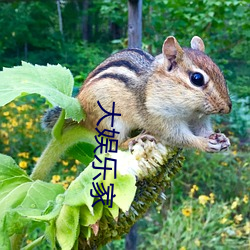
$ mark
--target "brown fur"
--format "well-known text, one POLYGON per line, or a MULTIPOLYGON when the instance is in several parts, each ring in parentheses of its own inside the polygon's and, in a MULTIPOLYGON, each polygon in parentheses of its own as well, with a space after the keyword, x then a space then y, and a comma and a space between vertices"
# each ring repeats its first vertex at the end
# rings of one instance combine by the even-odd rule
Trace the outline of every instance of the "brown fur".
MULTIPOLYGON (((163 45, 163 53, 155 58, 145 52, 135 49, 129 50, 125 50, 113 55, 98 66, 87 78, 78 96, 78 98, 87 115, 84 125, 91 129, 95 129, 97 121, 105 114, 96 104, 99 100, 104 109, 111 111, 112 103, 115 102, 115 113, 121 113, 121 117, 115 117, 115 129, 121 133, 118 137, 120 144, 125 142, 131 130, 136 129, 142 129, 147 131, 162 143, 182 147, 195 147, 208 152, 220 151, 223 146, 221 142, 211 142, 208 137, 213 133, 209 120, 208 115, 212 113, 226 113, 230 112, 231 104, 224 77, 218 67, 208 56, 203 53, 205 47, 203 41, 198 37, 192 38, 191 46, 196 49, 182 49, 174 37, 168 37, 163 45), (207 82, 201 87, 195 86, 190 82, 189 74, 194 71, 203 72, 205 78, 207 82)), ((110 119, 105 118, 99 126, 99 130, 110 129, 110 119)))

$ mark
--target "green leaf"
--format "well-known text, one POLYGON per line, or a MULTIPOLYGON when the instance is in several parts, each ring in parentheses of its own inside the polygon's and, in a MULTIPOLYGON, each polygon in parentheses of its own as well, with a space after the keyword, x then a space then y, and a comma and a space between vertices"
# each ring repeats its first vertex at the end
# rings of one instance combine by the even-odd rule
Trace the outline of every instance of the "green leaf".
POLYGON ((0 154, 0 181, 3 180, 14 177, 21 176, 26 176, 28 179, 28 177, 25 171, 22 170, 11 157, 6 155, 0 154))
POLYGON ((27 182, 31 182, 30 178, 29 178, 25 176, 16 176, 18 177, 14 177, 10 178, 0 181, 0 200, 5 197, 9 193, 18 186, 22 184, 23 183, 27 182))
POLYGON ((79 142, 68 149, 66 153, 70 156, 80 161, 84 164, 87 165, 92 161, 93 161, 94 157, 94 152, 95 146, 91 144, 83 142, 79 142))
POLYGON ((58 194, 64 193, 64 189, 61 185, 50 183, 43 182, 39 180, 33 182, 28 191, 26 196, 23 201, 20 205, 20 207, 25 208, 28 212, 28 209, 36 209, 42 212, 47 206, 48 201, 52 200, 56 200, 55 199, 58 194))
POLYGON ((0 249, 3 250, 9 250, 11 249, 10 245, 10 241, 7 233, 4 231, 3 230, 1 227, 1 224, 0 226, 0 249))
POLYGON ((57 195, 64 192, 63 186, 50 183, 46 183, 39 180, 32 182, 30 178, 26 174, 26 173, 19 168, 12 158, 4 155, 0 155, 1 162, 0 167, 0 201, 1 205, 0 216, 0 225, 1 237, 6 239, 0 244, 2 244, 2 250, 9 245, 9 241, 8 237, 16 233, 21 233, 23 228, 30 223, 30 219, 35 219, 26 217, 28 216, 41 216, 44 211, 47 211, 53 219, 59 214, 61 207, 60 199, 56 199, 57 195), (58 203, 55 207, 50 204, 56 200, 58 203))
POLYGON ((85 227, 81 226, 80 229, 81 234, 82 236, 83 234, 84 238, 89 239, 90 238, 92 233, 92 229, 89 227, 85 227))
POLYGON ((82 108, 80 104, 76 98, 71 97, 73 89, 74 80, 70 71, 64 67, 60 65, 49 65, 45 66, 33 65, 22 61, 22 66, 17 66, 13 68, 4 68, 2 72, 0 72, 0 107, 8 103, 13 100, 18 96, 36 93, 44 97, 54 106, 59 106, 65 110, 66 114, 66 118, 71 118, 77 121, 83 120, 84 116, 82 108))
POLYGON ((7 211, 6 211, 4 219, 3 227, 3 231, 6 233, 7 237, 11 236, 15 234, 22 234, 23 232, 23 228, 24 228, 28 225, 30 225, 31 221, 26 217, 20 216, 20 215, 15 209, 11 209, 7 211))
POLYGON ((56 237, 62 249, 67 250, 71 250, 73 247, 78 236, 79 232, 79 220, 80 208, 78 207, 74 207, 66 205, 64 205, 61 211, 59 216, 56 221, 56 237))
POLYGON ((32 219, 38 221, 44 221, 49 222, 55 219, 59 214, 63 205, 62 203, 53 202, 53 204, 49 203, 48 207, 43 211, 42 215, 27 215, 27 213, 23 213, 22 210, 18 210, 21 215, 23 215, 27 216, 32 219), (49 210, 48 212, 48 208, 49 206, 49 210), (52 210, 51 208, 52 206, 52 210))
POLYGON ((10 192, 3 198, 1 200, 0 221, 2 220, 7 210, 14 208, 15 208, 21 204, 25 197, 28 191, 32 184, 32 182, 27 182, 29 183, 24 183, 20 185, 15 188, 10 192))
POLYGON ((98 174, 97 170, 93 169, 91 165, 89 165, 70 185, 68 189, 66 190, 64 204, 66 204, 72 206, 78 206, 87 205, 87 206, 91 212, 93 214, 93 210, 92 206, 94 198, 90 196, 90 190, 92 187, 93 177, 98 174))
POLYGON ((56 230, 55 221, 51 221, 46 227, 45 234, 46 239, 50 242, 51 246, 51 249, 56 249, 55 244, 56 246, 56 230))
MULTIPOLYGON (((119 166, 119 164, 123 165, 125 163, 121 161, 125 159, 126 159, 126 154, 128 157, 129 152, 119 152, 119 156, 117 159, 118 170, 117 173, 117 177, 118 178, 114 179, 114 171, 107 171, 106 178, 105 182, 104 180, 103 182, 106 189, 111 183, 114 184, 114 194, 116 195, 113 200, 113 202, 121 208, 123 212, 124 212, 128 211, 131 204, 134 198, 136 190, 136 180, 135 176, 131 174, 121 175, 119 171, 119 169, 123 169, 119 166)), ((107 167, 109 167, 113 168, 113 164, 109 165, 110 164, 108 161, 107 167)), ((116 154, 112 154, 113 157, 116 154)))
POLYGON ((119 212, 119 208, 114 202, 111 208, 107 206, 104 208, 108 210, 114 219, 118 218, 119 212))
POLYGON ((95 205, 93 211, 94 209, 93 214, 92 214, 86 205, 80 207, 80 225, 83 226, 87 226, 95 224, 97 221, 101 219, 103 212, 103 204, 100 202, 95 205))

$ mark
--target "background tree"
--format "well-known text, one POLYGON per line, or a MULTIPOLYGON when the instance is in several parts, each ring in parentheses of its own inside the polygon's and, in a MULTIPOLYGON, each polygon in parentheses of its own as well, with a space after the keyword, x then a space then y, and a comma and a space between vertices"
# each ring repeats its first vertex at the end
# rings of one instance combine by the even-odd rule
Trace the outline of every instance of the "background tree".
POLYGON ((129 0, 128 3, 128 47, 131 48, 141 48, 142 46, 142 0, 129 0))
MULTIPOLYGON (((142 48, 154 55, 161 53, 162 43, 167 36, 172 35, 176 36, 181 45, 189 46, 190 38, 195 35, 201 36, 205 42, 207 53, 213 58, 223 71, 228 84, 233 101, 233 110, 229 116, 216 117, 216 126, 231 136, 232 146, 231 151, 217 156, 188 151, 183 173, 173 181, 171 192, 166 193, 167 202, 161 205, 154 206, 144 219, 138 225, 139 230, 138 244, 141 249, 149 248, 160 249, 167 244, 170 250, 184 245, 189 249, 194 249, 199 246, 194 243, 198 234, 201 245, 205 248, 213 248, 214 243, 209 241, 211 236, 219 248, 223 249, 228 239, 244 245, 244 237, 238 235, 247 233, 247 224, 235 223, 234 231, 230 231, 229 223, 234 222, 234 216, 241 212, 245 216, 242 221, 250 214, 243 206, 247 200, 244 196, 249 189, 249 141, 250 75, 249 71, 250 25, 249 20, 250 8, 249 1, 234 0, 224 1, 211 0, 195 1, 182 0, 178 1, 144 0, 142 6, 143 19, 142 24, 142 48), (196 194, 208 194, 215 193, 216 197, 215 208, 209 203, 212 210, 207 210, 212 217, 205 217, 206 206, 198 206, 199 201, 194 200, 196 194), (188 210, 192 194, 192 203, 198 205, 192 211, 200 211, 200 217, 191 217, 188 210), (225 224, 219 224, 225 211, 231 216, 225 224), (223 210, 227 201, 237 207, 231 210, 231 205, 227 205, 228 210, 223 210), (187 226, 194 222, 191 232, 187 226), (206 234, 202 234, 204 225, 207 229, 206 234), (194 183, 199 187, 198 191, 193 187, 194 183), (236 233, 230 239, 232 232, 236 233)), ((76 83, 80 86, 91 70, 103 60, 112 53, 128 47, 128 2, 123 0, 86 0, 60 1, 60 7, 63 30, 63 37, 61 33, 57 1, 29 1, 15 0, 0 2, 0 67, 8 67, 20 64, 21 59, 36 64, 55 64, 59 63, 69 68, 73 73, 76 83)), ((23 114, 24 118, 19 118, 20 108, 7 107, 0 111, 0 152, 16 154, 15 159, 19 162, 26 161, 16 152, 26 151, 35 157, 39 149, 36 142, 29 143, 25 138, 18 138, 14 132, 16 127, 6 127, 14 125, 13 117, 18 117, 21 126, 25 128, 30 121, 26 118, 30 115, 37 118, 37 128, 30 135, 41 133, 40 140, 46 140, 43 132, 39 131, 39 118, 45 108, 39 100, 35 99, 31 105, 39 105, 39 112, 35 113, 31 108, 23 114), (16 145, 15 141, 21 141, 20 145, 16 145), (9 113, 12 116, 3 116, 9 113)), ((64 170, 72 171, 61 162, 59 166, 61 179, 66 178, 64 170)), ((111 244, 116 249, 124 247, 124 240, 111 244)), ((229 242, 227 246, 233 247, 229 242)))

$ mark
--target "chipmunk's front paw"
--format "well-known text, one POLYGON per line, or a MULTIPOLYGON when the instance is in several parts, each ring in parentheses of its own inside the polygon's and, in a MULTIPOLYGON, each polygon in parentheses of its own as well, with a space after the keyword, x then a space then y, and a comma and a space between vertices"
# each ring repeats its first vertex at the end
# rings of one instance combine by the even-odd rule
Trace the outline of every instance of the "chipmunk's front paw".
POLYGON ((128 145, 129 145, 129 149, 132 153, 133 149, 132 149, 134 145, 138 143, 143 147, 144 147, 144 145, 147 140, 153 142, 157 143, 156 142, 156 141, 155 137, 152 136, 148 134, 142 134, 135 137, 135 138, 130 141, 128 145))
POLYGON ((207 151, 210 152, 218 152, 227 150, 230 146, 230 142, 229 140, 224 134, 220 133, 213 133, 215 134, 211 134, 208 139, 208 147, 207 151))

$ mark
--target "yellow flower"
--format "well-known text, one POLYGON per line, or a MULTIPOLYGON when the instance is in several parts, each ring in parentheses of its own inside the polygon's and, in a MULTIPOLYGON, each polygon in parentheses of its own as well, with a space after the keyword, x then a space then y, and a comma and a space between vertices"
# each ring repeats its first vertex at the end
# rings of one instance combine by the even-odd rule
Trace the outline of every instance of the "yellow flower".
POLYGON ((33 161, 36 162, 38 161, 39 157, 32 157, 33 161))
POLYGON ((238 224, 243 220, 243 218, 242 214, 238 214, 240 215, 235 215, 234 218, 235 223, 238 224))
POLYGON ((9 112, 8 111, 4 111, 6 112, 3 112, 4 117, 5 116, 9 116, 9 112))
POLYGON ((76 178, 73 176, 67 176, 66 179, 67 182, 71 182, 76 178))
POLYGON ((210 203, 212 204, 216 201, 213 200, 215 200, 215 196, 214 193, 210 193, 209 195, 210 199, 210 203))
POLYGON ((182 214, 187 217, 189 217, 192 213, 192 209, 189 207, 184 208, 182 210, 182 214))
POLYGON ((66 161, 62 160, 62 164, 65 166, 68 166, 69 163, 66 161))
POLYGON ((232 153, 234 156, 237 155, 237 150, 233 150, 235 151, 232 151, 232 153))
POLYGON ((24 111, 29 109, 33 109, 30 105, 24 104, 25 105, 17 106, 17 109, 20 113, 20 111, 24 111))
POLYGON ((4 138, 3 141, 3 142, 5 145, 9 145, 9 139, 8 138, 4 138))
POLYGON ((210 199, 208 196, 204 195, 200 195, 198 198, 200 204, 202 204, 204 206, 210 199))
POLYGON ((221 165, 226 167, 227 165, 228 167, 228 163, 226 162, 221 162, 221 165))
POLYGON ((179 250, 186 250, 186 247, 182 246, 179 250))
POLYGON ((11 103, 8 105, 12 108, 16 108, 16 104, 12 102, 13 103, 11 103))
POLYGON ((76 172, 77 172, 77 168, 76 165, 74 165, 71 167, 71 171, 76 172))
POLYGON ((10 151, 10 147, 5 147, 4 150, 4 152, 9 152, 10 151))
POLYGON ((61 175, 53 175, 52 178, 51 182, 54 183, 58 183, 59 182, 61 177, 59 176, 61 175))
POLYGON ((201 243, 199 239, 197 237, 194 242, 197 247, 200 247, 201 245, 201 243))
POLYGON ((195 192, 199 190, 199 187, 197 185, 193 185, 189 193, 189 196, 192 198, 195 192))
POLYGON ((248 195, 244 195, 243 200, 243 201, 246 205, 249 201, 249 199, 248 195))
POLYGON ((224 217, 225 218, 223 218, 220 220, 220 224, 225 224, 228 220, 228 219, 224 217))
POLYGON ((232 204, 231 207, 231 209, 235 209, 239 204, 239 199, 237 196, 235 200, 232 204))
POLYGON ((26 127, 27 129, 31 129, 33 125, 33 121, 31 120, 27 122, 26 123, 26 127))
POLYGON ((243 162, 242 161, 239 157, 236 157, 235 160, 239 163, 243 162))
POLYGON ((0 130, 0 133, 1 137, 8 138, 8 136, 9 136, 7 132, 3 130, 0 130))
POLYGON ((25 161, 21 161, 20 163, 19 161, 19 165, 22 169, 26 169, 28 167, 28 163, 25 161))
POLYGON ((196 155, 200 155, 200 151, 198 150, 196 150, 195 153, 196 155))
POLYGON ((12 128, 13 127, 17 127, 18 125, 17 121, 15 119, 11 121, 12 128))
POLYGON ((236 236, 241 237, 243 233, 242 234, 241 230, 236 230, 236 236))
POLYGON ((75 160, 75 164, 79 165, 80 164, 82 163, 78 160, 75 160))
POLYGON ((28 239, 26 241, 27 245, 28 244, 32 243, 32 240, 28 239))
POLYGON ((250 222, 249 221, 247 222, 246 223, 244 227, 244 230, 246 234, 250 234, 250 222))
POLYGON ((29 152, 21 152, 17 154, 19 155, 17 156, 25 158, 29 158, 29 152))
POLYGON ((221 232, 221 237, 224 238, 228 237, 227 236, 227 234, 223 232, 222 234, 221 232))

